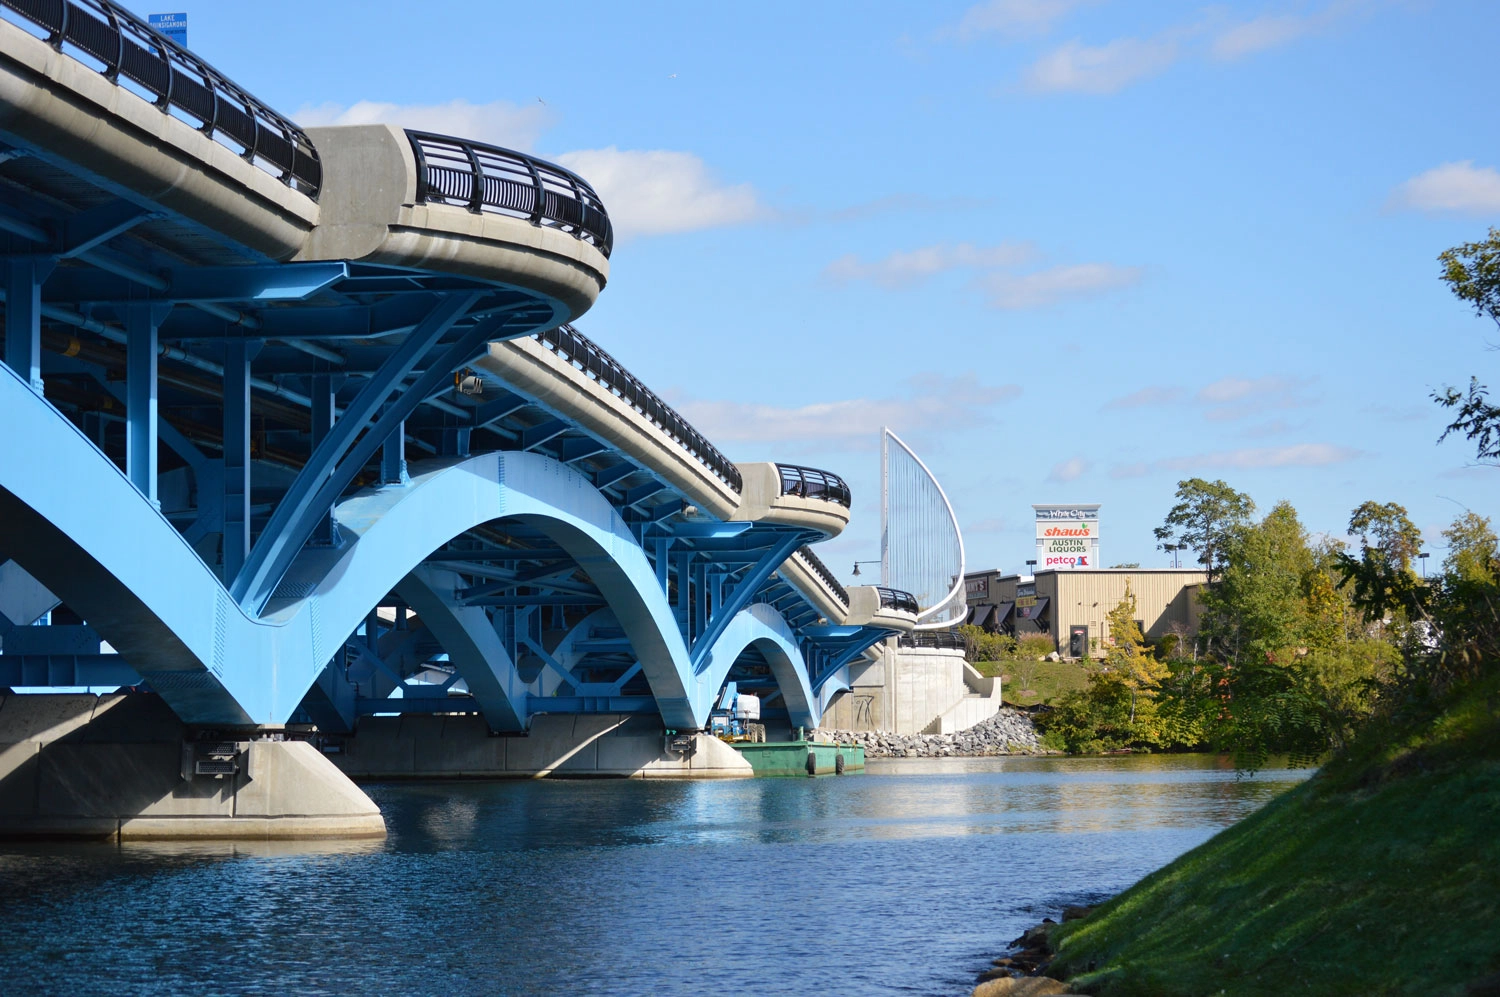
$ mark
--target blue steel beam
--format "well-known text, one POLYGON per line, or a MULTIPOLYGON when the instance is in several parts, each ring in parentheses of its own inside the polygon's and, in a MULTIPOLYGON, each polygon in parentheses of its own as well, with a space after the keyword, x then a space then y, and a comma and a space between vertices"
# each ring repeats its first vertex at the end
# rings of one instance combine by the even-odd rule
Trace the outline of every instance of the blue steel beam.
POLYGON ((420 564, 398 584, 397 591, 442 645, 453 667, 463 679, 490 728, 496 731, 520 731, 527 726, 526 689, 505 646, 482 608, 462 606, 454 596, 462 581, 455 572, 420 564))
POLYGON ((162 287, 143 286, 140 282, 119 274, 78 268, 59 271, 47 282, 44 298, 50 304, 137 302, 151 300, 185 303, 197 302, 254 304, 278 301, 301 301, 344 280, 348 275, 348 265, 340 261, 219 267, 180 268, 153 274, 162 287))
POLYGON ((382 406, 427 353, 478 298, 475 293, 446 296, 388 358, 345 411, 339 421, 314 450, 302 472, 284 494, 241 571, 231 578, 230 593, 242 604, 258 612, 297 551, 316 530, 316 518, 333 503, 328 493, 339 494, 365 462, 343 461, 382 406), (341 460, 344 473, 339 474, 341 460))

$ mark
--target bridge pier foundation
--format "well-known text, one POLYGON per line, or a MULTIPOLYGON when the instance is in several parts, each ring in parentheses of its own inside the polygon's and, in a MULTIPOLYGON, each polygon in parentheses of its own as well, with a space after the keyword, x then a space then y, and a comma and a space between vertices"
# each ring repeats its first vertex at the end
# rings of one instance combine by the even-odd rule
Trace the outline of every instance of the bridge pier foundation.
POLYGON ((362 717, 354 735, 327 743, 339 752, 329 755, 342 771, 357 779, 537 778, 733 778, 754 776, 753 768, 735 750, 710 734, 690 734, 678 748, 671 747, 659 717, 628 714, 545 715, 534 717, 530 731, 523 735, 491 736, 482 716, 362 717))
POLYGON ((384 837, 384 820, 375 804, 309 742, 276 739, 276 731, 201 732, 186 728, 158 696, 142 693, 102 695, 7 695, 0 698, 0 837, 131 839, 243 839, 384 837))

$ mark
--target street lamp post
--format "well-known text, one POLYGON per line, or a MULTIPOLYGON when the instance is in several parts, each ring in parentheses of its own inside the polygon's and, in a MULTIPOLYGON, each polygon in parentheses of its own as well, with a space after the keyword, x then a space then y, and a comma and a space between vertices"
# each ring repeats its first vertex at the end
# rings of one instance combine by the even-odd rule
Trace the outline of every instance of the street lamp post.
POLYGON ((1427 578, 1426 569, 1426 561, 1429 556, 1429 552, 1419 552, 1418 557, 1422 563, 1422 576, 1424 580, 1427 578))
POLYGON ((854 562, 852 573, 853 576, 857 577, 861 575, 860 566, 862 564, 878 564, 882 563, 880 559, 871 559, 867 560, 858 560, 854 562))

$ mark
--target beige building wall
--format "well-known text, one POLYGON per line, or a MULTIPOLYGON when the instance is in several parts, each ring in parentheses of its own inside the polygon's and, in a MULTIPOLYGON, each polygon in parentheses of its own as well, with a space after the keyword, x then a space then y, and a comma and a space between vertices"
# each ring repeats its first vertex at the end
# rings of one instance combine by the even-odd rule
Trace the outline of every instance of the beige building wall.
MULTIPOLYGON (((1118 569, 1042 571, 1032 579, 996 571, 967 574, 969 605, 1014 603, 1019 585, 1034 583, 1036 597, 1049 600, 1045 617, 1050 625, 1047 633, 1060 653, 1067 654, 1070 627, 1077 624, 1088 626, 1092 656, 1102 656, 1109 643, 1107 615, 1124 598, 1127 582, 1136 599, 1136 619, 1141 620, 1146 638, 1153 642, 1175 630, 1189 634, 1197 632, 1199 612, 1196 594, 1208 580, 1204 570, 1185 569, 1118 569)), ((1017 621, 1013 613, 1007 622, 1015 625, 1016 636, 1035 635, 1039 630, 1028 620, 1017 621)))
POLYGON ((1096 571, 1058 571, 1041 573, 1036 578, 1038 596, 1050 598, 1051 635, 1065 654, 1071 625, 1079 624, 1089 626, 1090 656, 1102 656, 1109 643, 1108 613, 1123 600, 1128 585, 1136 600, 1135 618, 1141 621, 1145 635, 1150 642, 1159 639, 1176 628, 1187 633, 1196 625, 1197 615, 1191 605, 1193 598, 1189 588, 1207 581, 1204 571, 1185 569, 1109 569, 1096 571))

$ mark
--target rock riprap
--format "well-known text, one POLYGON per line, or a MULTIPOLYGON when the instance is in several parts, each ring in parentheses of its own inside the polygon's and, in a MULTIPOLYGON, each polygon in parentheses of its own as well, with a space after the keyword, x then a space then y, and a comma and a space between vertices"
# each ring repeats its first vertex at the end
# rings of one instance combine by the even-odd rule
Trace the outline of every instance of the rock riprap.
POLYGON ((829 739, 842 743, 857 743, 864 746, 866 757, 962 757, 1013 754, 1034 754, 1043 752, 1030 716, 1022 711, 1006 708, 978 724, 953 734, 931 734, 903 735, 885 731, 821 730, 818 739, 829 739))

